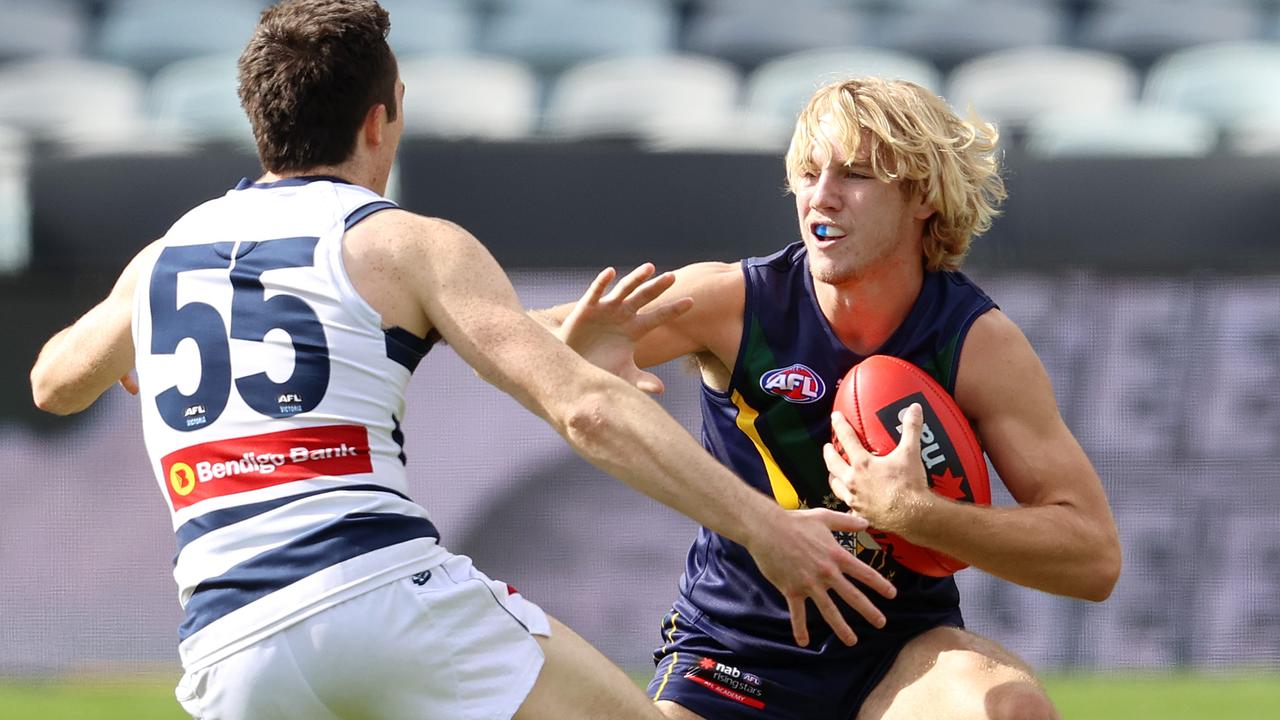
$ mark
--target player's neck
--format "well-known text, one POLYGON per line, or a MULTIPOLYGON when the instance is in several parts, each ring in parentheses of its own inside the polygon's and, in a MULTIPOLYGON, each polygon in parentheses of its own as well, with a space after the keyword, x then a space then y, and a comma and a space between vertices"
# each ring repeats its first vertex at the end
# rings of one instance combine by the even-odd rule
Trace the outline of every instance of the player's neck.
POLYGON ((267 171, 258 182, 272 182, 289 178, 306 177, 326 177, 340 179, 345 182, 367 188, 380 195, 385 195, 387 178, 381 177, 365 164, 352 161, 336 165, 328 165, 316 166, 303 169, 274 172, 267 171))
POLYGON ((922 267, 892 267, 862 274, 840 283, 825 283, 815 279, 814 286, 818 303, 832 329, 844 344, 858 354, 867 355, 881 347, 905 320, 916 300, 923 284, 924 271, 922 267))

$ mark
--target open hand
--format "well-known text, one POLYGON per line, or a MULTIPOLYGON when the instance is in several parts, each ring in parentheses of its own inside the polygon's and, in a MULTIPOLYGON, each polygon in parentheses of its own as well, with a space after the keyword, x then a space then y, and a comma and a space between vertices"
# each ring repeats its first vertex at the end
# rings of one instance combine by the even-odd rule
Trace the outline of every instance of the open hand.
POLYGON ((806 647, 809 641, 806 616, 806 601, 811 599, 826 622, 845 645, 853 645, 858 640, 831 596, 832 590, 874 627, 884 627, 885 616, 850 579, 850 576, 884 597, 891 598, 897 594, 894 586, 879 573, 851 554, 836 541, 833 532, 857 533, 869 526, 865 519, 849 514, 823 509, 786 511, 780 525, 763 533, 757 547, 748 547, 762 573, 785 596, 791 616, 793 633, 798 645, 806 647))
POLYGON ((619 376, 645 392, 660 393, 664 390, 662 381, 654 374, 640 370, 635 361, 636 342, 652 329, 666 323, 691 309, 693 302, 691 298, 680 298, 643 312, 641 310, 668 289, 675 280, 669 272, 654 277, 655 267, 650 263, 645 263, 632 271, 606 294, 606 290, 617 274, 612 266, 599 273, 556 332, 564 342, 592 363, 619 376))

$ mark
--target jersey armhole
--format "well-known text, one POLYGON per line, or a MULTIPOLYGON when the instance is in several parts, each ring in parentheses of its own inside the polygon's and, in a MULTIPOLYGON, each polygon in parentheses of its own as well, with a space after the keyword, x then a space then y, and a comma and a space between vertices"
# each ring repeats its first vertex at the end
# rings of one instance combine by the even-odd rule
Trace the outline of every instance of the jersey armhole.
POLYGON ((989 297, 985 302, 980 304, 966 316, 957 331, 956 351, 952 355, 947 392, 954 397, 958 376, 959 364, 970 329, 979 317, 990 311, 999 308, 989 297))
POLYGON ((349 231, 356 225, 374 214, 383 210, 394 209, 399 209, 398 205, 388 200, 383 200, 379 199, 368 203, 357 208, 348 214, 344 221, 344 232, 349 231))
POLYGON ((744 304, 741 318, 742 330, 737 350, 733 359, 733 365, 729 370, 729 382, 725 393, 715 393, 728 398, 740 384, 738 382, 745 354, 750 341, 751 333, 750 323, 754 316, 753 310, 755 289, 752 274, 752 267, 749 259, 743 259, 739 263, 744 285, 744 304))
MULTIPOLYGON (((353 301, 347 306, 376 329, 382 330, 383 321, 380 313, 356 290, 347 269, 343 251, 346 233, 359 223, 380 211, 400 208, 394 202, 379 198, 355 208, 344 217, 342 230, 335 235, 327 234, 323 242, 328 243, 328 271, 331 279, 342 294, 353 301)), ((336 232, 336 228, 329 232, 336 232)))

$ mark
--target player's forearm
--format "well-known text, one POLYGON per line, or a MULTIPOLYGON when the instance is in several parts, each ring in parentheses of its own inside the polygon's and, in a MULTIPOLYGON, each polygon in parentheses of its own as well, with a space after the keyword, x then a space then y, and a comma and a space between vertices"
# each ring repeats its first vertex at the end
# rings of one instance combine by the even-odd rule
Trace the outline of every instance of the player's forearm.
POLYGON ((469 324, 469 333, 444 333, 455 338, 454 347, 485 379, 503 389, 556 428, 582 457, 638 490, 743 545, 754 548, 757 538, 765 536, 785 511, 736 477, 698 445, 694 438, 659 405, 623 380, 594 366, 563 345, 553 342, 529 323, 505 316, 501 310, 469 324))
POLYGON ((86 409, 129 368, 116 372, 109 356, 94 352, 92 347, 85 347, 92 342, 86 338, 86 322, 82 321, 59 332, 46 343, 30 373, 33 400, 36 406, 45 411, 61 415, 71 414, 86 409))
POLYGON ((637 490, 682 513, 706 527, 748 547, 753 546, 758 536, 766 531, 774 515, 784 512, 775 503, 743 482, 701 448, 687 431, 655 402, 621 382, 611 378, 610 388, 580 399, 578 408, 567 424, 566 438, 584 458, 637 490))
POLYGON ((573 302, 561 305, 549 308, 527 310, 527 315, 559 337, 559 329, 574 307, 573 302))
POLYGON ((43 410, 62 415, 78 412, 88 407, 103 393, 133 367, 134 355, 131 332, 131 310, 132 282, 128 270, 107 298, 87 312, 72 325, 56 334, 44 345, 30 374, 34 403, 43 410))
POLYGON ((62 354, 67 336, 71 330, 69 326, 60 331, 47 341, 41 350, 30 373, 29 379, 31 384, 33 400, 36 406, 45 411, 57 414, 67 414, 75 411, 69 395, 66 391, 66 384, 56 371, 60 364, 58 360, 62 354))
POLYGON ((981 507, 954 502, 935 496, 936 501, 920 511, 920 519, 900 534, 910 542, 938 549, 987 572, 1018 584, 1056 594, 1101 602, 1109 596, 1119 576, 1121 562, 1119 545, 1110 519, 1094 519, 1080 509, 1066 505, 1003 507, 981 507))

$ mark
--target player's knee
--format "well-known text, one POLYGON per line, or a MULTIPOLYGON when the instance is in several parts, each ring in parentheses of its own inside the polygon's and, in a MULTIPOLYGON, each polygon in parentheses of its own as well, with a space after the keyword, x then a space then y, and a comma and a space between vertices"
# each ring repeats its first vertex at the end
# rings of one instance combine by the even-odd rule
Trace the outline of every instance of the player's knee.
POLYGON ((953 691, 969 696, 958 703, 963 707, 982 708, 988 720, 1056 720, 1058 715, 1044 690, 1032 675, 1020 668, 1011 666, 983 654, 962 650, 943 652, 938 658, 939 669, 954 682, 953 691))
POLYGON ((988 719, 993 720, 1057 720, 1059 716, 1047 695, 1039 685, 1029 680, 1018 680, 1001 684, 989 689, 984 700, 988 719))

